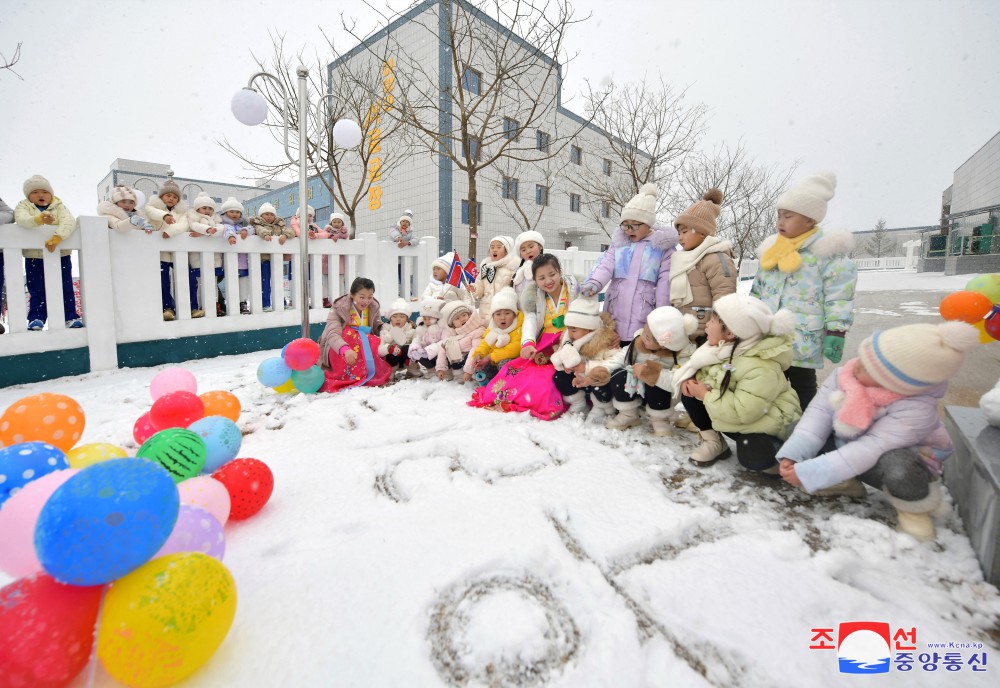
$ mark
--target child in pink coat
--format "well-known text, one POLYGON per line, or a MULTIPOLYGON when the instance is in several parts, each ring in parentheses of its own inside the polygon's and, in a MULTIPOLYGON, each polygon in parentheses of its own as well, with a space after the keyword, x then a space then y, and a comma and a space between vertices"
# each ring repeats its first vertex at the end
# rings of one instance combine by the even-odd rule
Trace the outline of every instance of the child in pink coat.
MULTIPOLYGON (((487 322, 478 311, 462 301, 449 301, 441 309, 441 321, 445 326, 439 343, 428 347, 429 355, 437 350, 436 369, 438 378, 442 380, 451 380, 455 378, 454 371, 462 370, 469 352, 477 346, 485 333, 487 322)), ((462 384, 465 378, 460 375, 457 380, 462 384)))
MULTIPOLYGON (((308 234, 309 240, 320 239, 331 239, 335 242, 342 240, 349 240, 350 232, 347 222, 347 217, 341 213, 333 212, 328 224, 320 230, 310 228, 308 234)), ((323 256, 322 264, 323 286, 323 307, 329 307, 329 297, 328 256, 323 256)), ((343 284, 345 269, 345 256, 339 256, 339 281, 343 284)))

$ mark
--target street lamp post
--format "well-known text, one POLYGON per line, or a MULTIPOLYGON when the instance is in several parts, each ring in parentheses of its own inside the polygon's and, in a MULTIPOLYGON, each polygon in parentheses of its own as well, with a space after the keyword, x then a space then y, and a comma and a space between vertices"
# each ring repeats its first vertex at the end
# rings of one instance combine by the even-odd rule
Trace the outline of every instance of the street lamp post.
MULTIPOLYGON (((267 101, 252 85, 257 78, 267 79, 276 85, 282 96, 283 107, 281 113, 284 136, 284 150, 289 162, 299 164, 299 222, 300 272, 301 288, 299 296, 303 338, 309 338, 308 276, 309 272, 307 247, 308 231, 306 146, 307 142, 307 118, 310 112, 308 100, 308 69, 300 64, 296 71, 297 78, 298 156, 294 158, 289 147, 289 117, 292 111, 289 94, 281 80, 267 72, 258 72, 250 78, 246 87, 234 95, 231 104, 232 113, 242 123, 249 126, 255 126, 264 122, 268 113, 267 101)), ((348 120, 339 120, 334 129, 345 132, 338 144, 346 148, 353 148, 361 142, 361 131, 358 123, 348 120)), ((316 118, 318 126, 325 126, 323 110, 317 108, 316 118)))

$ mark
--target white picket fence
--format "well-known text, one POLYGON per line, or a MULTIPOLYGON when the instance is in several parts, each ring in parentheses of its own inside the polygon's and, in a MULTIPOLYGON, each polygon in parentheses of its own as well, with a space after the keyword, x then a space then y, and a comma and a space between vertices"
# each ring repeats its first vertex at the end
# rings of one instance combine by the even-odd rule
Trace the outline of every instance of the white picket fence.
MULTIPOLYGON (((63 320, 59 254, 43 250, 46 299, 50 316, 45 331, 28 332, 26 299, 15 297, 24 292, 25 276, 21 250, 42 248, 50 233, 11 225, 0 226, 0 248, 3 252, 8 305, 7 334, 0 335, 0 355, 7 356, 88 347, 91 371, 118 368, 117 344, 301 325, 299 302, 301 290, 298 239, 282 245, 252 236, 231 246, 220 238, 178 236, 166 240, 158 233, 148 235, 140 231, 119 232, 109 229, 104 218, 80 217, 78 229, 59 246, 73 251, 79 270, 84 329, 66 329, 63 320), (206 317, 191 318, 188 278, 189 255, 200 254, 202 266, 214 266, 214 254, 222 254, 228 315, 216 316, 216 286, 212 269, 203 267, 200 301, 206 317), (162 317, 159 259, 161 250, 173 253, 176 320, 166 323, 162 317), (237 262, 239 253, 249 254, 249 315, 239 315, 237 262), (261 254, 270 254, 272 275, 272 312, 264 312, 262 305, 261 254), (283 254, 292 254, 291 310, 283 309, 283 254)), ((356 276, 365 276, 375 281, 377 298, 386 306, 399 296, 414 301, 427 282, 432 262, 438 255, 438 241, 432 237, 421 239, 418 245, 400 249, 391 241, 378 241, 374 233, 366 233, 351 241, 320 240, 308 242, 312 278, 309 283, 309 323, 325 323, 329 310, 322 308, 323 297, 335 299, 356 276), (321 278, 323 257, 328 255, 328 281, 326 293, 321 278), (344 257, 344 280, 340 274, 340 256, 344 257)))

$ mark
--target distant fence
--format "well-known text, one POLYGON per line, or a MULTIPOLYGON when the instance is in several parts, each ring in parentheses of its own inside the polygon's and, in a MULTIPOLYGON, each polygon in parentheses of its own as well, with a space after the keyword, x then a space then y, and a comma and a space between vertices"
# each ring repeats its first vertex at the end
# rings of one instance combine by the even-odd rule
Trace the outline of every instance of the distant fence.
MULTIPOLYGON (((859 271, 896 270, 902 270, 907 269, 907 257, 884 257, 882 258, 854 258, 853 261, 859 271)), ((740 265, 739 272, 739 278, 741 281, 751 279, 756 275, 759 265, 759 260, 755 259, 744 259, 740 265)))

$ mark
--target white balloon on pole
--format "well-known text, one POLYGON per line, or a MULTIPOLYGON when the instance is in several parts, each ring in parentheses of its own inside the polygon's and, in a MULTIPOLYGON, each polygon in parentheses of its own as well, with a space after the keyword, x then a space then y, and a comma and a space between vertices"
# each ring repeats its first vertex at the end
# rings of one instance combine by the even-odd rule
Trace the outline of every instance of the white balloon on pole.
POLYGON ((359 125, 354 120, 342 119, 335 123, 333 129, 333 135, 337 146, 343 148, 353 148, 359 145, 362 140, 362 131, 359 125))
POLYGON ((267 116, 268 106, 266 101, 260 93, 251 89, 245 88, 237 92, 231 100, 231 111, 238 121, 248 126, 255 126, 264 122, 267 116))

